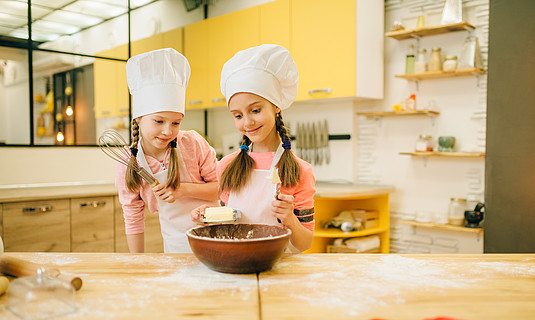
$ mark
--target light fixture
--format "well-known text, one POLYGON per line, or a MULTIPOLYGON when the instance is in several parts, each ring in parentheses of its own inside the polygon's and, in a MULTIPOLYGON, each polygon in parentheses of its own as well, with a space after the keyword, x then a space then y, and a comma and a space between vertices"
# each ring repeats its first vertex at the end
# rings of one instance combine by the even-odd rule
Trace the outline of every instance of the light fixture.
POLYGON ((62 131, 58 132, 56 136, 56 140, 59 142, 62 142, 64 140, 64 136, 62 132, 60 132, 62 131))
POLYGON ((68 116, 72 116, 73 114, 73 108, 69 105, 66 109, 66 115, 68 116))

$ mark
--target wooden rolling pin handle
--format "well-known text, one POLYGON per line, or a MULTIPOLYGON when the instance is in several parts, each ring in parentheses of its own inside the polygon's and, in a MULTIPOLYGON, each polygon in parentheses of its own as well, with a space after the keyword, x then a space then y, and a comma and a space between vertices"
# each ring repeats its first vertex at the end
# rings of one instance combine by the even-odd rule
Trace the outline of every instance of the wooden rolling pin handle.
MULTIPOLYGON (((151 188, 159 184, 159 182, 156 178, 153 183, 149 186, 151 186, 151 188)), ((170 201, 167 202, 169 203, 174 203, 174 200, 170 201)))
POLYGON ((38 264, 12 257, 4 255, 0 256, 0 272, 8 275, 16 277, 31 276, 37 274, 37 269, 42 267, 45 268, 47 274, 58 278, 62 280, 72 284, 75 289, 78 290, 82 287, 82 279, 78 276, 67 273, 62 273, 55 268, 38 264))

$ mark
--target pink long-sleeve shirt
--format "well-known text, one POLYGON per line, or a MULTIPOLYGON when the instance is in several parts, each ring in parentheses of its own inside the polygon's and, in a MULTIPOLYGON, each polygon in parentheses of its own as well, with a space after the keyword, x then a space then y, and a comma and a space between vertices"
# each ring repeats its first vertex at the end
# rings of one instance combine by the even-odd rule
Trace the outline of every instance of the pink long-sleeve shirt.
MULTIPOLYGON (((180 172, 181 175, 187 174, 193 183, 217 182, 216 169, 217 163, 215 151, 200 134, 195 131, 192 130, 188 131, 180 131, 177 141, 177 146, 180 150, 187 172, 180 172)), ((118 162, 116 170, 115 183, 118 190, 119 199, 122 205, 124 216, 126 234, 136 234, 143 233, 145 229, 145 207, 150 212, 154 214, 158 213, 159 207, 157 199, 152 191, 150 186, 146 181, 142 180, 142 184, 139 192, 131 192, 127 189, 125 179, 126 167, 118 162)), ((152 172, 156 173, 164 170, 160 161, 150 156, 145 155, 146 160, 152 172)), ((164 163, 167 168, 168 165, 170 150, 168 150, 164 159, 164 163)))
MULTIPOLYGON (((302 210, 314 208, 315 180, 312 167, 309 163, 297 157, 300 168, 301 176, 297 185, 290 187, 281 187, 280 192, 281 194, 292 195, 294 196, 294 210, 302 210)), ((260 153, 254 152, 250 152, 250 156, 254 159, 255 165, 254 169, 260 169, 269 170, 272 162, 275 156, 275 152, 266 152, 260 153)), ((217 169, 217 176, 219 181, 224 170, 238 154, 241 150, 238 150, 226 156, 218 162, 217 169)), ((220 198, 224 203, 228 203, 230 193, 228 191, 224 191, 220 194, 220 198)), ((313 220, 309 222, 301 222, 303 226, 313 231, 314 229, 315 221, 313 220)), ((254 197, 259 195, 250 195, 254 197)))

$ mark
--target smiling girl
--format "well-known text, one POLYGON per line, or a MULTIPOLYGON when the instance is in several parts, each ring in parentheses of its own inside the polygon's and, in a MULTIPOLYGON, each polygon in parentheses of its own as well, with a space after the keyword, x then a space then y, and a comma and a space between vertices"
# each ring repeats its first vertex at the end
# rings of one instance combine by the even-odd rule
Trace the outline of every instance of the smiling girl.
POLYGON ((217 206, 218 185, 216 175, 216 163, 215 150, 209 146, 205 139, 194 131, 180 131, 180 125, 185 115, 185 93, 191 69, 186 58, 173 49, 160 49, 129 58, 126 68, 128 85, 133 98, 132 143, 130 147, 134 161, 151 173, 161 183, 152 187, 133 170, 118 164, 116 175, 116 184, 124 213, 127 241, 130 252, 144 252, 144 213, 146 208, 152 213, 158 213, 164 242, 164 251, 176 253, 191 252, 185 232, 194 225, 189 214, 192 209, 203 204, 217 206))
MULTIPOLYGON (((292 150, 289 134, 282 117, 281 110, 288 108, 296 97, 298 78, 297 68, 289 52, 281 46, 267 44, 240 51, 223 66, 221 78, 221 90, 226 99, 236 127, 243 135, 240 150, 226 156, 218 163, 217 172, 221 189, 220 199, 230 207, 242 211, 242 217, 238 223, 256 223, 274 225, 282 225, 292 230, 291 245, 300 252, 309 248, 312 242, 314 223, 314 208, 315 180, 311 165, 295 156, 292 150), (280 195, 276 195, 276 186, 269 178, 273 170, 277 170, 281 181, 280 195)), ((192 213, 194 220, 202 213, 202 208, 192 213)))

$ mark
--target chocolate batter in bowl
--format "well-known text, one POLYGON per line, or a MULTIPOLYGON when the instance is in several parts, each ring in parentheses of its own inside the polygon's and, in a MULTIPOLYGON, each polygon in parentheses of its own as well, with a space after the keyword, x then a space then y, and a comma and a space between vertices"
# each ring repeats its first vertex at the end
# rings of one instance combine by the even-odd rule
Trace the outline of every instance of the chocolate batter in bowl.
POLYGON ((291 230, 278 226, 255 224, 223 224, 219 225, 201 226, 191 228, 186 233, 192 250, 196 257, 204 264, 211 269, 219 272, 240 274, 245 273, 257 273, 271 269, 280 258, 289 244, 291 230))

